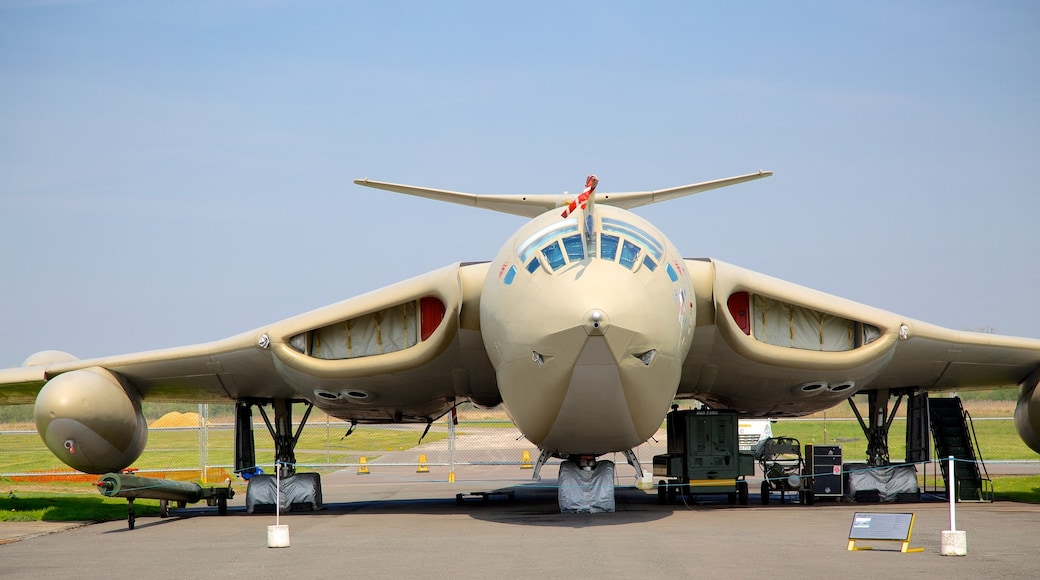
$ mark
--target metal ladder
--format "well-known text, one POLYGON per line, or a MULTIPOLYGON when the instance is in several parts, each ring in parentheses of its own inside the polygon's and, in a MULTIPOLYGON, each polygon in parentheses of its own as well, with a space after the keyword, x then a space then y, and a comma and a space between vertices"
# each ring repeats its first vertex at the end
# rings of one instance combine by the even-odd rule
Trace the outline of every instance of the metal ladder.
POLYGON ((952 455, 955 459, 953 479, 956 481, 957 501, 992 501, 993 493, 993 485, 978 450, 978 445, 970 415, 964 408, 959 397, 950 398, 929 398, 929 416, 936 455, 941 467, 947 490, 951 489, 948 463, 946 459, 952 455))

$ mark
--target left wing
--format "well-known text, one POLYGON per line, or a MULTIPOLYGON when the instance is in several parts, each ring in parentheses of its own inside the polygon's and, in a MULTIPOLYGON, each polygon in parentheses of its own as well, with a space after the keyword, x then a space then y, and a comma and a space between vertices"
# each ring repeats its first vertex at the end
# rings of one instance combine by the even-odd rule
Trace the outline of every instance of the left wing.
POLYGON ((887 389, 957 390, 1022 386, 1040 370, 1040 340, 956 331, 928 324, 773 278, 718 261, 685 260, 701 306, 693 346, 684 366, 680 393, 722 406, 761 416, 800 415, 826 409, 858 392, 887 389))

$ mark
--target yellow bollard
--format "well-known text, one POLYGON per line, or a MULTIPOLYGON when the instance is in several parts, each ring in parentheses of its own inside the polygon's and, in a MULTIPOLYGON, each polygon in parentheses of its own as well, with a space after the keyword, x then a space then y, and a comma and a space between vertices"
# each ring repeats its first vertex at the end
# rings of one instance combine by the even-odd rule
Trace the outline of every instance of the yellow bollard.
POLYGON ((533 466, 530 453, 528 450, 524 450, 522 454, 521 465, 520 469, 533 469, 533 466))
POLYGON ((360 457, 359 464, 357 474, 370 474, 369 469, 367 463, 367 457, 360 457))
POLYGON ((455 471, 450 471, 448 477, 448 482, 450 483, 454 483, 456 482, 455 475, 455 471))
POLYGON ((429 471, 428 463, 427 458, 425 454, 420 454, 418 461, 417 473, 428 473, 429 471))

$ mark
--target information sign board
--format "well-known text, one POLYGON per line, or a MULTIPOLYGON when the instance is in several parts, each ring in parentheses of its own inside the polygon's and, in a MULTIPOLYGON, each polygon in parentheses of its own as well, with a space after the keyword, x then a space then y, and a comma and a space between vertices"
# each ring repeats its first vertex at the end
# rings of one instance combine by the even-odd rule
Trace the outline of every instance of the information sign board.
POLYGON ((892 541, 901 543, 900 552, 921 552, 924 548, 909 548, 914 519, 914 513, 871 513, 855 512, 849 534, 848 550, 871 550, 870 546, 856 546, 856 540, 892 541))

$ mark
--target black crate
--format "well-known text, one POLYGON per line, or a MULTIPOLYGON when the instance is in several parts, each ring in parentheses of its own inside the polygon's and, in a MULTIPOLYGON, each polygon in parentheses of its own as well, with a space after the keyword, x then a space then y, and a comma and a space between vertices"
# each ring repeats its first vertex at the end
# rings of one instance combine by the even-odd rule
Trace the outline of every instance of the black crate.
POLYGON ((854 498, 857 503, 880 503, 880 491, 875 489, 869 489, 867 490, 859 490, 855 492, 854 498))

